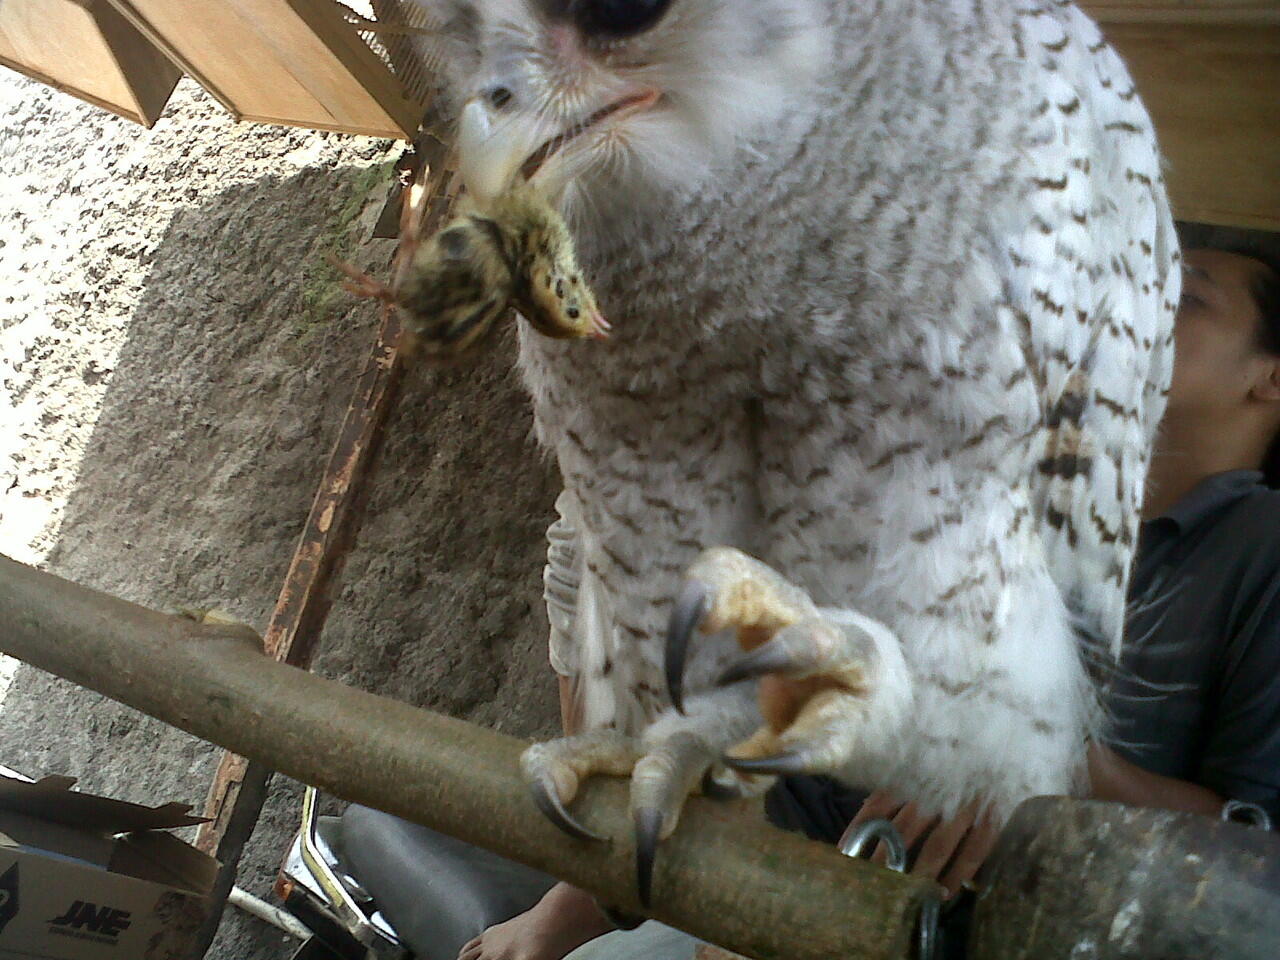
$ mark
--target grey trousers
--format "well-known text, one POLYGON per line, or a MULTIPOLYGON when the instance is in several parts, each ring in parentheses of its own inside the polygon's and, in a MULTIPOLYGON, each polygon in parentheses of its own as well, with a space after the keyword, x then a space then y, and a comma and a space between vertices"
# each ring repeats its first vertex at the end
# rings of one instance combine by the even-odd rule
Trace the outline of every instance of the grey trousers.
POLYGON ((565 960, 692 960, 699 941, 686 933, 651 920, 630 931, 614 931, 587 943, 568 954, 565 960))
MULTIPOLYGON (((404 941, 420 960, 455 960, 461 947, 488 927, 503 922, 533 906, 555 882, 552 877, 440 833, 355 804, 342 815, 342 836, 346 854, 364 886, 371 892, 404 941)), ((615 931, 583 945, 568 955, 573 960, 691 960, 698 940, 652 920, 631 931, 615 931)))

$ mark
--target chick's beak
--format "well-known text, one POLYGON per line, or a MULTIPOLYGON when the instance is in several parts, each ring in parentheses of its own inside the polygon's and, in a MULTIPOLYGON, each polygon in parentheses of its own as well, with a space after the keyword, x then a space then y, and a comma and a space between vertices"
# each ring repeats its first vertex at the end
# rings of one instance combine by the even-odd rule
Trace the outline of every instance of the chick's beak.
POLYGON ((480 98, 473 98, 464 107, 460 120, 458 140, 460 172, 467 189, 481 204, 507 191, 522 174, 521 169, 525 162, 538 148, 544 138, 535 117, 516 111, 498 113, 480 98))

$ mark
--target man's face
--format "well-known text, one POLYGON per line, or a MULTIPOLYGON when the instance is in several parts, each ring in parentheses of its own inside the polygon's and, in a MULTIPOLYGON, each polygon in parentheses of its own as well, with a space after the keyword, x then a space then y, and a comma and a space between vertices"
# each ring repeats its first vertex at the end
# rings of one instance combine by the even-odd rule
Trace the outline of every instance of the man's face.
POLYGON ((1220 251, 1195 249, 1185 251, 1182 296, 1176 319, 1176 357, 1169 401, 1170 413, 1230 414, 1246 401, 1258 378, 1276 361, 1259 347, 1260 313, 1250 291, 1255 277, 1267 267, 1248 257, 1220 251))

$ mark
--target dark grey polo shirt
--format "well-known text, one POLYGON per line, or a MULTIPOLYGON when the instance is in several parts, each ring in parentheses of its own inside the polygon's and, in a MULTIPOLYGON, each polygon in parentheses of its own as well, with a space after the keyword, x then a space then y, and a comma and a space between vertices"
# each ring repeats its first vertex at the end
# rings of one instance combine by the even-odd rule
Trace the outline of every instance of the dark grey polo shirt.
POLYGON ((1114 720, 1113 747, 1146 770, 1205 785, 1226 797, 1258 803, 1280 821, 1280 493, 1263 486, 1258 471, 1232 471, 1207 478, 1163 516, 1144 523, 1130 595, 1130 614, 1122 667, 1106 698, 1114 720))

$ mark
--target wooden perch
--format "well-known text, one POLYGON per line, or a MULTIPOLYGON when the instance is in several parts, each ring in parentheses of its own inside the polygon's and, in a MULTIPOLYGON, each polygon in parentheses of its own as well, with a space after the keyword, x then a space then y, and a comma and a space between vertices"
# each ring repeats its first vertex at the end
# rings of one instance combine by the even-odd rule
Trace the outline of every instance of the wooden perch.
MULTIPOLYGON (((0 557, 0 650, 342 798, 386 810, 569 881, 628 911, 636 911, 635 872, 624 783, 606 778, 588 783, 574 809, 586 825, 616 839, 607 843, 575 841, 558 832, 533 806, 517 771, 522 742, 481 727, 344 686, 267 658, 258 635, 247 627, 203 624, 164 615, 0 557)), ((902 876, 769 826, 738 808, 692 799, 677 831, 661 848, 654 879, 654 916, 699 937, 762 960, 815 960, 846 956, 874 960, 911 956, 920 909, 937 891, 929 881, 902 876)))

